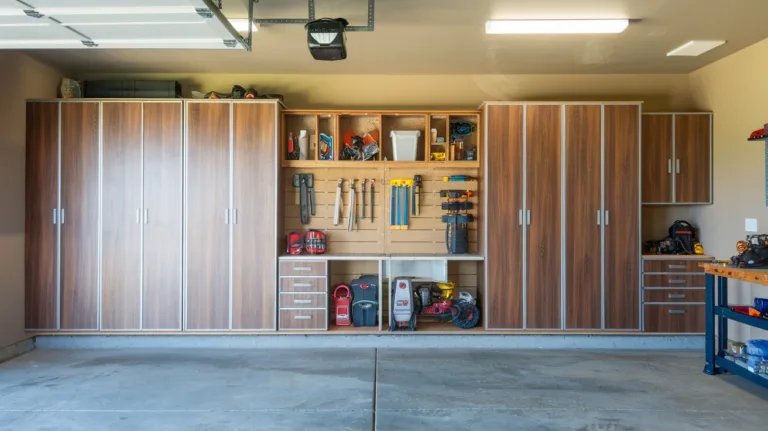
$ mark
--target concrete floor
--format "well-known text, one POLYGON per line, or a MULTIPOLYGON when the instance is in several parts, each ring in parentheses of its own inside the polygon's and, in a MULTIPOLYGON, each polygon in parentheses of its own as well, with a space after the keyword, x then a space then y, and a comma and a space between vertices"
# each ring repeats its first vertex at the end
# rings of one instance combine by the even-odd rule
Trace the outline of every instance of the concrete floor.
POLYGON ((155 349, 103 350, 37 350, 0 365, 0 430, 127 430, 417 430, 577 430, 582 431, 673 430, 762 429, 768 421, 768 392, 735 376, 705 376, 701 352, 544 351, 497 350, 407 350, 403 349, 311 350, 155 349))

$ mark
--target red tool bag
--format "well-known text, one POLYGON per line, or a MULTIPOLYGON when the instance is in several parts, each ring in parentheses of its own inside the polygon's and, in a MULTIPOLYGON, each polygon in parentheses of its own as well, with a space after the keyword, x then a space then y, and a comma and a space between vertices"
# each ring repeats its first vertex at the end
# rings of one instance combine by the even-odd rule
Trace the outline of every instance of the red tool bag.
POLYGON ((305 234, 304 241, 304 248, 307 254, 315 255, 316 254, 324 254, 326 250, 326 237, 324 233, 320 231, 316 230, 310 230, 305 234))
POLYGON ((352 292, 350 286, 343 284, 338 284, 333 292, 335 306, 336 326, 347 326, 351 325, 350 309, 352 300, 352 292))
POLYGON ((301 233, 293 232, 287 235, 287 253, 291 255, 301 255, 303 251, 304 245, 304 239, 301 233))

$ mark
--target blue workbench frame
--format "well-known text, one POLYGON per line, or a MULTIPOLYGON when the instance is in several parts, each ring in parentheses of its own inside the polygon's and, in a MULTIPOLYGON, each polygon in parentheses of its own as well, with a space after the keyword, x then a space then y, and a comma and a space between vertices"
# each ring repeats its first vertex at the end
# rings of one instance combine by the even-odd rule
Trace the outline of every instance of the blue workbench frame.
POLYGON ((706 303, 705 307, 706 319, 706 329, 705 362, 704 373, 712 375, 722 374, 726 371, 736 374, 762 386, 768 388, 768 378, 762 375, 751 372, 747 367, 726 357, 728 334, 728 321, 731 320, 768 331, 768 319, 753 317, 732 311, 728 306, 728 278, 706 273, 706 303), (719 335, 716 340, 716 327, 719 335))

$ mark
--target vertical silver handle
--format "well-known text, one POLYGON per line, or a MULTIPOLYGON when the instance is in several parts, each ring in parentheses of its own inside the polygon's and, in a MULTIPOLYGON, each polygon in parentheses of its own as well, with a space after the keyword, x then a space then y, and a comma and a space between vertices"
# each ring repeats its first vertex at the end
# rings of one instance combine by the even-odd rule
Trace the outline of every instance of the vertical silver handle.
POLYGON ((235 226, 238 222, 238 213, 236 208, 234 209, 233 210, 233 224, 235 224, 235 226))
POLYGON ((668 174, 671 174, 672 172, 672 160, 670 159, 668 159, 668 174))
POLYGON ((136 223, 139 224, 141 223, 140 218, 140 210, 141 209, 137 208, 136 213, 136 223))
POLYGON ((519 225, 521 225, 522 227, 523 221, 523 211, 521 208, 518 212, 518 219, 519 225))
POLYGON ((224 220, 225 224, 229 224, 229 208, 225 209, 225 215, 224 220))
POLYGON ((597 225, 601 225, 601 211, 599 210, 597 210, 597 225))
POLYGON ((680 160, 678 159, 676 159, 676 173, 679 174, 680 172, 680 160))
POLYGON ((60 211, 60 224, 63 225, 65 221, 65 210, 62 208, 60 211))
POLYGON ((57 210, 55 207, 53 210, 53 224, 56 225, 57 223, 57 210))
POLYGON ((609 224, 609 212, 607 209, 605 212, 605 225, 608 226, 609 224))
POLYGON ((146 208, 144 208, 144 223, 145 225, 148 224, 148 209, 146 208))
POLYGON ((531 223, 531 214, 530 210, 527 210, 527 217, 526 215, 527 221, 527 225, 530 225, 531 223))

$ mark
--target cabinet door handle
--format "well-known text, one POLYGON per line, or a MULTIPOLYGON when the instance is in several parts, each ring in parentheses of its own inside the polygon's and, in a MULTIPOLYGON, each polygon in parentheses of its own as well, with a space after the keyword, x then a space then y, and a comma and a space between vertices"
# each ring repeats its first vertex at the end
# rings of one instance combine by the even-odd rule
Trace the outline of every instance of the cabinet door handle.
POLYGON ((293 317, 295 318, 293 319, 298 320, 310 320, 312 318, 311 316, 297 315, 293 317))
POLYGON ((140 210, 141 209, 137 208, 136 213, 136 223, 139 224, 141 223, 140 218, 140 210))
POLYGON ((674 314, 677 315, 686 314, 686 310, 679 310, 671 309, 667 312, 670 314, 674 314))
POLYGON ((65 210, 62 208, 60 212, 60 223, 62 226, 65 222, 65 210))
POLYGON ((676 159, 676 173, 679 174, 680 172, 680 160, 678 159, 676 159))
POLYGON ((669 266, 668 264, 668 269, 686 269, 686 265, 676 265, 670 264, 669 266))
POLYGON ((609 224, 609 212, 607 209, 605 212, 605 225, 608 226, 609 224))
POLYGON ((687 295, 683 294, 668 294, 668 298, 671 299, 685 299, 687 295))
POLYGON ((294 303, 299 304, 310 304, 312 301, 308 299, 294 299, 294 303))
POLYGON ((518 221, 520 226, 522 226, 523 222, 523 211, 521 208, 518 212, 518 221))
POLYGON ((236 208, 234 209, 233 210, 233 224, 237 224, 238 217, 238 213, 236 208))
POLYGON ((599 210, 597 210, 597 225, 601 225, 601 211, 599 210))
POLYGON ((225 209, 225 216, 224 218, 225 224, 229 224, 229 208, 225 209))
POLYGON ((668 159, 668 174, 671 174, 672 172, 672 160, 670 159, 668 159))
POLYGON ((53 224, 56 225, 57 223, 57 210, 55 207, 53 210, 53 224))
POLYGON ((312 284, 310 283, 293 283, 294 287, 312 287, 312 284))
POLYGON ((527 225, 530 225, 531 223, 531 214, 530 210, 527 210, 527 225))
POLYGON ((146 207, 144 210, 144 223, 145 225, 148 224, 148 210, 146 207))
POLYGON ((685 284, 686 282, 686 280, 676 279, 668 279, 668 282, 671 284, 685 284))
POLYGON ((311 271, 312 268, 310 267, 294 267, 293 269, 297 271, 311 271))

